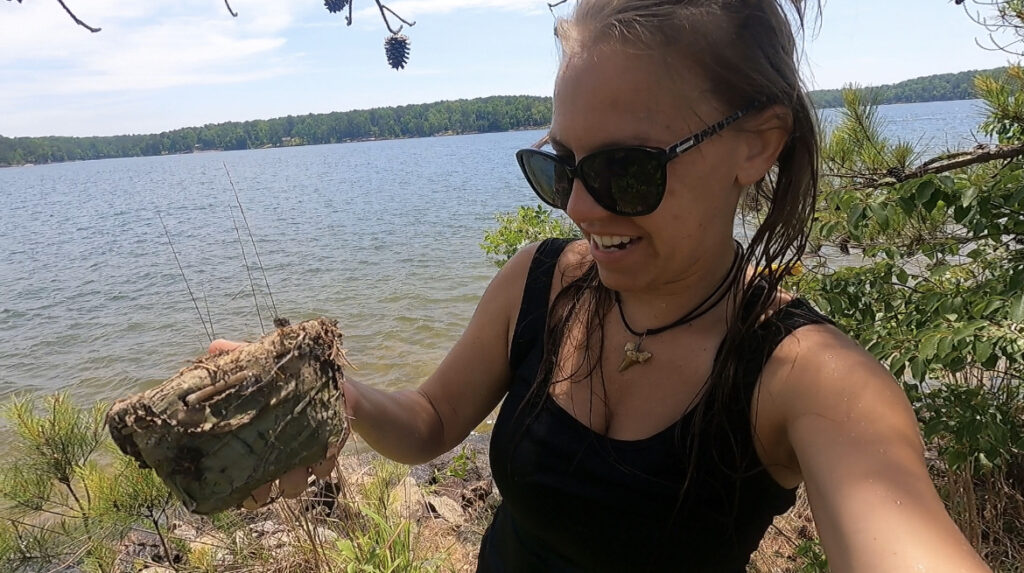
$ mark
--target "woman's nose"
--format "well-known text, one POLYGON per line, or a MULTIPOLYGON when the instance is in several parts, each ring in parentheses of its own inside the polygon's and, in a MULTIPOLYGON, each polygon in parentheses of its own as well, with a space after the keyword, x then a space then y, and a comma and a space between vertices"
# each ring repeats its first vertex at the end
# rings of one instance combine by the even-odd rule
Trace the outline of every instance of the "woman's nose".
POLYGON ((576 178, 573 183, 569 199, 566 206, 565 212, 575 223, 580 223, 592 220, 597 217, 605 216, 609 213, 601 207, 586 188, 580 178, 576 178))

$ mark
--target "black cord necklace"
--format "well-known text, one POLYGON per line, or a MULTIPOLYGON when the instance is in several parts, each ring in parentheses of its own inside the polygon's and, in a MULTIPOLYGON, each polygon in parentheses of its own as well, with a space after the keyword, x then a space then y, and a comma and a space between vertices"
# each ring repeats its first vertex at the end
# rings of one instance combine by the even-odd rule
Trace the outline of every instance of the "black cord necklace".
POLYGON ((691 322, 703 316, 717 306, 728 294, 730 289, 726 288, 732 281, 740 264, 743 247, 736 241, 733 260, 726 274, 709 295, 691 310, 671 323, 660 327, 638 331, 631 327, 626 318, 622 307, 620 294, 613 290, 616 304, 623 324, 628 331, 638 338, 636 342, 626 342, 624 349, 625 355, 618 369, 620 373, 635 365, 644 363, 653 357, 651 352, 642 350, 641 346, 646 338, 691 322))

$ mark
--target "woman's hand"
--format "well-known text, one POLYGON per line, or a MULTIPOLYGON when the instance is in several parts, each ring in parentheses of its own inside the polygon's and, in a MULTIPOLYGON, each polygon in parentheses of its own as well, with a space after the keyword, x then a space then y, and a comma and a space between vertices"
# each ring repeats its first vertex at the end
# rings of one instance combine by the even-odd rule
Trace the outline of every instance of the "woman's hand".
MULTIPOLYGON (((276 481, 279 494, 286 498, 296 498, 307 489, 309 477, 314 476, 319 479, 327 479, 334 470, 340 450, 340 446, 333 445, 328 448, 327 455, 324 460, 312 466, 295 468, 283 475, 276 481)), ((255 489, 242 505, 245 509, 254 510, 266 504, 270 499, 276 482, 270 482, 255 489)), ((247 343, 221 339, 216 339, 208 346, 208 353, 213 354, 231 351, 246 345, 247 343)))
MULTIPOLYGON (((389 391, 360 383, 347 377, 344 382, 345 403, 352 430, 369 447, 386 458, 408 465, 424 463, 457 446, 490 413, 496 408, 507 391, 511 378, 508 362, 508 351, 529 267, 536 249, 535 245, 523 249, 505 265, 485 291, 467 328, 434 373, 416 389, 389 391)), ((330 449, 325 460, 309 468, 295 468, 277 480, 277 490, 283 497, 295 497, 306 489, 309 476, 327 477, 334 468, 338 452, 330 449)), ((271 482, 255 489, 242 507, 255 508, 267 502, 273 494, 274 486, 271 482)), ((237 349, 242 343, 216 339, 209 348, 212 353, 237 349)))
POLYGON ((217 339, 212 341, 208 348, 208 354, 217 354, 223 352, 227 352, 244 346, 248 343, 232 341, 224 339, 217 339))
MULTIPOLYGON (((290 471, 277 480, 277 490, 280 496, 291 499, 300 496, 309 486, 309 476, 315 476, 319 479, 325 479, 329 477, 335 468, 340 448, 331 445, 328 450, 326 458, 314 466, 296 468, 290 471)), ((270 482, 255 489, 243 503, 242 507, 249 510, 254 510, 268 503, 271 499, 274 488, 274 482, 270 482)))

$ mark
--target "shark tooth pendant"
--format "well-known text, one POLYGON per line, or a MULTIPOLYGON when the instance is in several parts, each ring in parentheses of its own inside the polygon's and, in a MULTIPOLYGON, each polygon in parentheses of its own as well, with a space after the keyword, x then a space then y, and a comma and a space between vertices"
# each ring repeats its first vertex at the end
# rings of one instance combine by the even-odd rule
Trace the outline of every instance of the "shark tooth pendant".
POLYGON ((624 347, 625 355, 618 368, 618 372, 623 372, 635 365, 644 363, 652 357, 651 353, 639 349, 639 344, 632 342, 627 342, 624 347))

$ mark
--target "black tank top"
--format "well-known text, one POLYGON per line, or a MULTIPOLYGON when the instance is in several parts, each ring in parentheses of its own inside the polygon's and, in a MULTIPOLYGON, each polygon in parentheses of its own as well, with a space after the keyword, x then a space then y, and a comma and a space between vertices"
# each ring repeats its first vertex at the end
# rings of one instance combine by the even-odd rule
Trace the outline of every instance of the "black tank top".
MULTIPOLYGON (((547 240, 539 246, 530 268, 510 352, 513 380, 493 428, 490 450, 492 473, 503 499, 482 541, 477 572, 639 571, 742 572, 773 518, 793 506, 796 491, 780 487, 761 465, 752 444, 749 407, 728 414, 734 437, 749 454, 741 464, 727 462, 736 458, 732 445, 699 442, 695 468, 684 496, 680 496, 692 455, 685 437, 693 423, 688 413, 675 425, 649 438, 633 441, 616 440, 596 433, 547 397, 547 391, 531 393, 541 361, 550 290, 556 263, 568 240, 547 240)), ((750 337, 749 360, 743 376, 746 404, 750 403, 762 366, 780 341, 800 325, 831 322, 798 298, 774 313, 750 337)))

